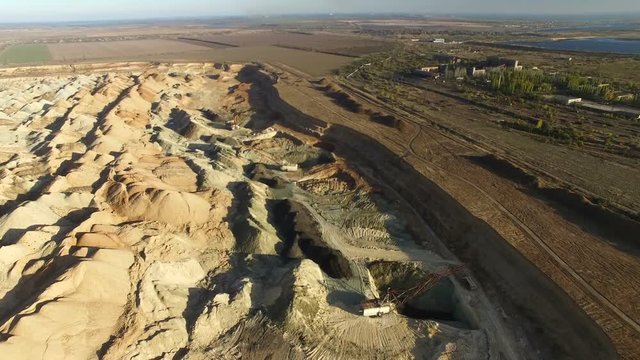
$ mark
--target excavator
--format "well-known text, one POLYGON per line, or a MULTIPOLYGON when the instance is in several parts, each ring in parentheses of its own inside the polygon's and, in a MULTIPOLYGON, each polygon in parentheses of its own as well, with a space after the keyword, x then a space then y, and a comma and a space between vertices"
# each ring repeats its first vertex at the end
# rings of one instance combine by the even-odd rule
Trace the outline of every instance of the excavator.
POLYGON ((432 288, 443 279, 455 274, 461 272, 465 269, 465 265, 454 265, 437 272, 431 273, 416 285, 412 287, 404 289, 395 289, 389 288, 381 298, 369 299, 361 303, 360 307, 362 315, 368 317, 380 317, 391 312, 392 308, 400 306, 405 304, 412 299, 426 292, 432 288))

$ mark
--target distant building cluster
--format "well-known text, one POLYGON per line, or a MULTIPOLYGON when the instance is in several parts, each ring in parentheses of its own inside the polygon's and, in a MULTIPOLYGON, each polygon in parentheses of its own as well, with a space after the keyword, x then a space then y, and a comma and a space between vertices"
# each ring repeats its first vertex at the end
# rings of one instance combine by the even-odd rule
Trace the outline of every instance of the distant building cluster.
MULTIPOLYGON (((522 71, 524 68, 517 59, 494 56, 489 56, 482 60, 463 59, 457 56, 441 52, 432 57, 433 61, 413 70, 413 74, 420 77, 434 79, 442 79, 462 81, 469 78, 475 78, 477 83, 485 82, 494 86, 497 78, 502 79, 502 77, 492 75, 504 70, 517 71, 522 71)), ((580 106, 594 110, 631 116, 640 120, 640 110, 633 107, 609 103, 613 102, 627 104, 633 104, 640 100, 640 95, 627 91, 614 91, 612 84, 591 82, 591 77, 581 78, 586 81, 586 85, 574 86, 574 91, 565 91, 560 94, 544 95, 545 100, 568 106, 580 106), (586 96, 586 101, 581 97, 569 95, 572 94, 586 96), (595 99, 591 97, 589 91, 596 95, 595 99), (575 91, 577 87, 579 91, 575 91)), ((559 76, 559 72, 555 71, 547 73, 548 76, 559 76)), ((536 67, 531 67, 532 71, 543 71, 536 67)))
POLYGON ((442 38, 423 39, 421 38, 411 38, 410 41, 416 43, 423 43, 444 44, 459 44, 462 42, 455 41, 451 41, 447 42, 446 39, 442 38))
POLYGON ((414 73, 419 76, 437 78, 446 75, 450 72, 454 73, 456 78, 465 76, 476 77, 484 77, 490 72, 502 69, 511 69, 518 71, 523 69, 518 60, 514 59, 495 57, 496 56, 489 57, 484 61, 472 63, 464 62, 460 57, 443 54, 436 54, 433 59, 440 64, 425 66, 415 70, 414 73))
POLYGON ((516 71, 521 71, 523 68, 523 66, 519 64, 518 60, 506 58, 502 58, 495 56, 489 56, 485 61, 474 66, 469 70, 469 75, 473 77, 482 77, 493 71, 504 69, 512 69, 516 71))

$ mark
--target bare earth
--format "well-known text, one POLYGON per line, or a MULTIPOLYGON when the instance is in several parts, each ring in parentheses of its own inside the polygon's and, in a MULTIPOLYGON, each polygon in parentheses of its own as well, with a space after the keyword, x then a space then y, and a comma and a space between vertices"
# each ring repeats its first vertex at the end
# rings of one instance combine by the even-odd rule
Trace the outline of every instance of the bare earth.
MULTIPOLYGON (((501 176, 473 161, 489 150, 443 131, 428 120, 414 116, 386 106, 354 88, 345 90, 373 111, 392 113, 401 121, 391 125, 373 121, 371 115, 347 111, 322 91, 320 83, 276 60, 264 68, 255 65, 114 63, 1 69, 0 78, 0 355, 18 359, 212 359, 376 359, 383 358, 470 359, 501 358, 511 359, 638 358, 639 309, 635 304, 640 274, 635 254, 592 231, 508 177, 501 176), (358 314, 359 302, 378 296, 389 282, 409 283, 411 274, 433 272, 462 262, 468 266, 462 275, 449 277, 435 288, 411 301, 411 311, 401 306, 382 318, 366 318, 358 314), (480 287, 472 289, 461 277, 467 276, 480 287)), ((450 110, 463 119, 463 106, 450 110)))
POLYGON ((144 63, 5 69, 0 74, 0 172, 0 355, 13 359, 265 359, 340 359, 415 358, 446 359, 452 354, 461 359, 530 358, 532 338, 479 288, 472 291, 452 276, 437 288, 413 300, 413 314, 399 310, 380 318, 365 318, 357 313, 360 301, 376 296, 386 280, 404 281, 409 273, 437 271, 459 262, 435 235, 395 193, 360 171, 350 160, 319 145, 319 138, 276 124, 270 96, 256 81, 270 75, 253 67, 199 63, 154 66, 144 63), (280 171, 284 164, 299 164, 298 171, 280 171))
POLYGON ((49 44, 48 47, 55 61, 69 61, 124 58, 134 58, 142 56, 174 54, 174 55, 186 52, 201 51, 207 50, 206 47, 199 46, 178 41, 161 39, 148 39, 146 40, 112 41, 104 42, 91 42, 69 43, 49 44))

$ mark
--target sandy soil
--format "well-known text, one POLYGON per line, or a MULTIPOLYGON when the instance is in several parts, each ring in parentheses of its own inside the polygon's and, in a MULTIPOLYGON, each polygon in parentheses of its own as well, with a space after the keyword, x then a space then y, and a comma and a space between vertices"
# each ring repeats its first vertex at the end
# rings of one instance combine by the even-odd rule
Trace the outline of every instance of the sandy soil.
POLYGON ((528 339, 479 288, 473 290, 452 276, 439 287, 412 300, 410 311, 403 307, 382 318, 366 318, 358 313, 360 301, 379 295, 381 285, 460 264, 428 226, 413 221, 415 215, 391 192, 384 192, 352 163, 313 137, 273 123, 286 113, 274 112, 267 94, 252 79, 272 76, 249 66, 205 64, 157 65, 130 63, 7 69, 1 71, 0 149, 0 356, 15 359, 287 359, 338 359, 421 358, 434 359, 533 358, 528 339))

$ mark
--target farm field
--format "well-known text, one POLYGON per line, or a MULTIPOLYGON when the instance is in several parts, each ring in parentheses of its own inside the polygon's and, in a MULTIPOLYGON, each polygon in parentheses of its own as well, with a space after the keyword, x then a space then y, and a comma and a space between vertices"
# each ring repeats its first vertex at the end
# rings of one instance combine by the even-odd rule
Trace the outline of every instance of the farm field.
POLYGON ((354 56, 358 56, 373 52, 381 51, 390 46, 390 42, 383 41, 361 36, 315 33, 289 32, 271 31, 254 30, 248 31, 220 34, 211 34, 195 38, 213 42, 228 44, 241 47, 246 47, 268 45, 289 47, 354 56))
POLYGON ((313 76, 320 76, 329 74, 333 71, 353 61, 353 57, 267 45, 244 45, 237 47, 228 47, 209 45, 205 42, 191 41, 182 41, 166 39, 142 39, 138 40, 57 43, 46 45, 18 45, 7 48, 0 57, 0 64, 8 65, 32 62, 67 63, 80 63, 90 61, 196 61, 241 62, 261 62, 282 63, 313 76))
POLYGON ((0 52, 0 64, 4 65, 11 64, 40 63, 51 60, 51 55, 49 50, 46 45, 36 44, 21 44, 7 47, 7 48, 0 52))
POLYGON ((329 54, 312 52, 293 49, 282 48, 273 46, 242 46, 244 47, 217 49, 211 52, 212 60, 222 62, 257 62, 282 63, 302 71, 310 75, 317 76, 328 74, 333 70, 338 68, 351 62, 354 58, 329 54))
POLYGON ((135 59, 141 57, 149 57, 151 61, 155 55, 176 54, 204 51, 209 49, 204 47, 177 41, 161 39, 149 39, 147 40, 113 41, 105 42, 58 43, 49 45, 49 49, 54 60, 59 61, 72 61, 106 59, 135 59))

